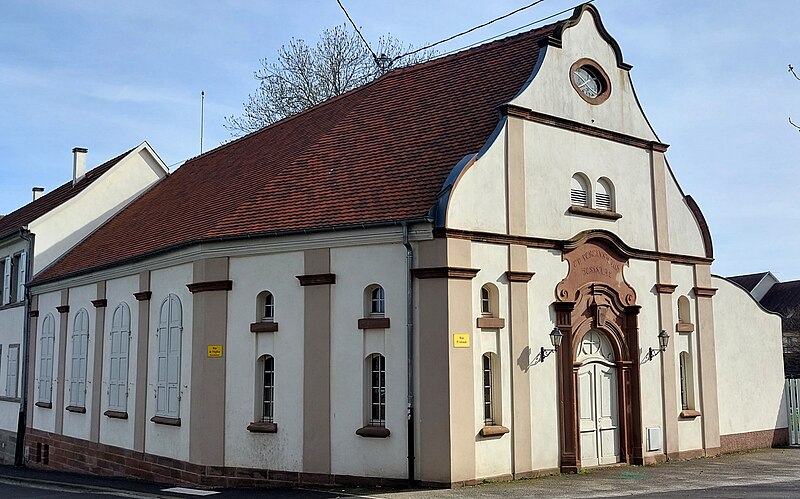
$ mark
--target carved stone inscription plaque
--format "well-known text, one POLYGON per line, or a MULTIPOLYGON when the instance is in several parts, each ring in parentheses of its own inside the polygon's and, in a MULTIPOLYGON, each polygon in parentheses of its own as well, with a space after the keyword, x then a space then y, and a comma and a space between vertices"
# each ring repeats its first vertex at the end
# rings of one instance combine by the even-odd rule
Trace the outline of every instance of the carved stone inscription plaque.
POLYGON ((563 259, 568 261, 569 265, 568 275, 556 286, 556 300, 561 301, 577 301, 580 290, 590 284, 596 284, 605 285, 616 291, 626 306, 635 304, 636 299, 635 290, 624 280, 623 269, 627 264, 627 259, 610 244, 601 240, 589 240, 573 250, 563 254, 563 259))

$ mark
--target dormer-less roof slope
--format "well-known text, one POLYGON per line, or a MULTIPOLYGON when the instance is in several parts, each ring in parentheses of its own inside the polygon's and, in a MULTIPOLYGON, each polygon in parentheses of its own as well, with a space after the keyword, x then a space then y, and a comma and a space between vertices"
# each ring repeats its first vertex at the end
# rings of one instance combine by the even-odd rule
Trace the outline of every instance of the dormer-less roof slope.
POLYGON ((0 239, 3 239, 15 233, 35 220, 68 201, 76 196, 118 163, 134 149, 132 149, 100 165, 89 171, 74 186, 71 180, 48 193, 5 216, 0 217, 0 239))
POLYGON ((738 284, 749 292, 752 292, 755 287, 760 283, 762 279, 766 276, 768 272, 761 272, 759 273, 751 274, 728 277, 729 280, 733 281, 738 284))
POLYGON ((464 155, 480 151, 501 118, 497 107, 513 98, 531 75, 537 61, 540 42, 552 33, 556 24, 422 64, 392 71, 371 83, 190 160, 36 278, 38 283, 105 267, 203 241, 225 238, 266 236, 295 231, 318 230, 413 219, 426 216, 450 171, 464 155))
POLYGON ((760 302, 766 309, 779 313, 787 318, 794 315, 797 308, 800 304, 800 281, 791 281, 774 284, 765 295, 760 302))

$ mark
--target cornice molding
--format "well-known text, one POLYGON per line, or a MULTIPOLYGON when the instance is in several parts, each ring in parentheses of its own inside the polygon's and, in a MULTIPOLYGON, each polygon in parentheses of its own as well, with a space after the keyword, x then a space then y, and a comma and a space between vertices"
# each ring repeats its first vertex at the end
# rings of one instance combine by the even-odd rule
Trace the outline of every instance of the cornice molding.
POLYGON ((478 242, 509 245, 513 244, 536 248, 566 251, 570 251, 589 239, 597 238, 605 240, 616 247, 626 257, 644 260, 659 261, 659 260, 685 264, 700 264, 707 265, 712 263, 713 259, 689 255, 683 255, 632 248, 624 243, 616 234, 603 230, 590 230, 584 231, 567 240, 563 240, 523 236, 514 236, 505 234, 471 231, 456 229, 436 229, 433 237, 442 238, 463 239, 478 242))
POLYGON ((141 292, 133 293, 133 295, 137 301, 146 301, 150 300, 152 296, 152 292, 150 291, 143 291, 141 292))
POLYGON ((614 131, 601 128, 560 117, 550 115, 511 104, 500 106, 501 114, 521 118, 525 120, 558 128, 635 147, 650 151, 665 152, 670 145, 654 141, 640 138, 614 131))
POLYGON ((301 275, 295 276, 299 281, 301 286, 329 285, 336 283, 336 275, 332 273, 325 273, 321 274, 315 274, 301 275))
POLYGON ((535 274, 534 272, 518 271, 506 271, 505 273, 506 279, 510 282, 529 282, 535 274))
POLYGON ((96 300, 92 300, 92 302, 91 302, 95 308, 103 308, 107 307, 107 299, 100 299, 96 300))
POLYGON ((696 286, 693 289, 695 296, 700 297, 712 297, 717 293, 717 288, 713 288, 701 287, 696 286))
POLYGON ((232 290, 232 280, 218 280, 216 281, 207 281, 188 284, 186 285, 189 291, 194 294, 195 293, 210 291, 228 291, 232 290))
POLYGON ((658 283, 654 285, 657 293, 664 294, 672 294, 677 288, 677 284, 668 284, 658 283))
POLYGON ((59 313, 68 313, 70 309, 70 306, 68 305, 59 305, 61 306, 57 306, 56 309, 59 313))
POLYGON ((479 269, 456 267, 429 267, 427 268, 417 268, 411 269, 412 276, 421 279, 441 278, 462 279, 473 279, 479 271, 479 269))

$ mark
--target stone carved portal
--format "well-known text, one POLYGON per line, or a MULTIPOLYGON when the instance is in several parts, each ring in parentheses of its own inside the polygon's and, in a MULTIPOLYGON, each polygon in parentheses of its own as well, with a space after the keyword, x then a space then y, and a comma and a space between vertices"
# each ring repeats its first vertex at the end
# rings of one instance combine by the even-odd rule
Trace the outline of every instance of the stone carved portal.
POLYGON ((593 237, 586 237, 574 244, 567 244, 561 257, 569 263, 568 275, 556 286, 554 306, 557 326, 564 335, 559 353, 559 374, 561 461, 561 472, 578 472, 581 467, 581 454, 578 391, 578 381, 582 362, 578 362, 579 348, 586 333, 602 334, 612 349, 613 365, 616 371, 616 395, 619 435, 619 460, 631 464, 643 464, 638 329, 638 316, 640 308, 636 303, 636 292, 624 279, 623 270, 628 264, 627 256, 612 236, 600 233, 593 237))

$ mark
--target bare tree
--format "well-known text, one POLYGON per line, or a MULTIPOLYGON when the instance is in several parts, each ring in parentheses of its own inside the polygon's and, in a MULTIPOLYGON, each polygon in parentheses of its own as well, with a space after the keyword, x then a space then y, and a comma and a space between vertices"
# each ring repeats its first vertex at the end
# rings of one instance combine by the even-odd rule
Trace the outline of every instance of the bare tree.
POLYGON ((298 113, 334 96, 344 93, 371 81, 389 70, 427 60, 435 55, 435 51, 425 50, 409 55, 403 55, 413 50, 412 46, 405 46, 390 34, 379 38, 375 56, 354 31, 349 30, 345 24, 323 31, 315 46, 309 46, 303 39, 292 39, 288 44, 281 47, 274 62, 264 58, 260 62, 261 67, 253 74, 259 85, 243 105, 245 110, 241 115, 225 117, 225 127, 236 137, 252 132, 286 117, 298 113))
MULTIPOLYGON (((793 67, 790 63, 788 66, 788 71, 793 75, 795 79, 800 80, 800 76, 798 76, 793 67)), ((791 125, 800 131, 800 125, 795 124, 791 119, 789 116, 788 120, 790 124, 791 125)))

